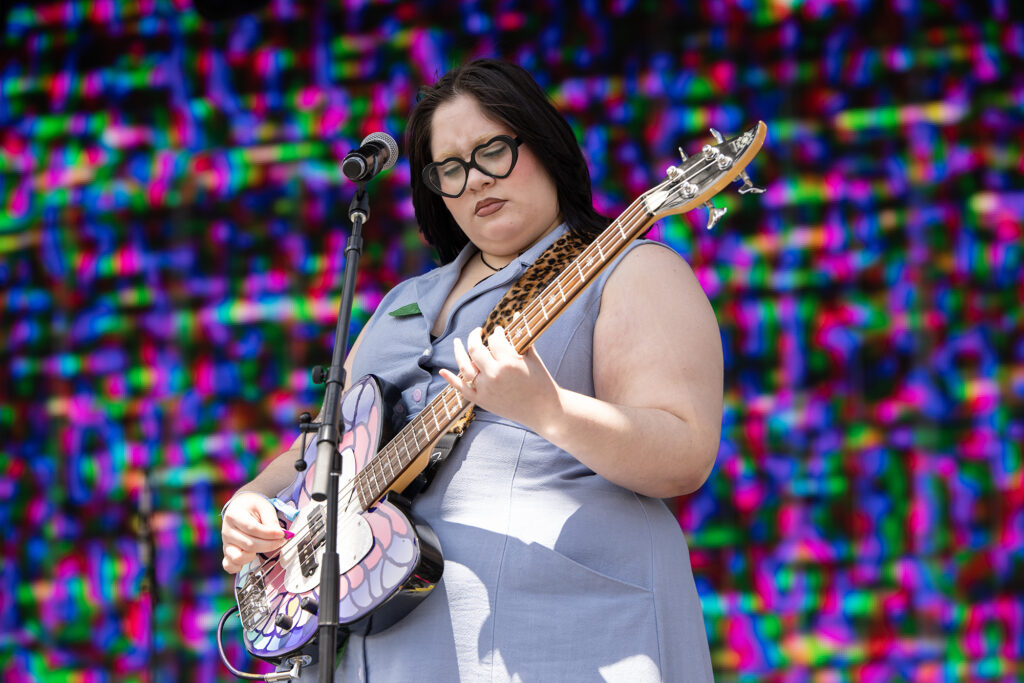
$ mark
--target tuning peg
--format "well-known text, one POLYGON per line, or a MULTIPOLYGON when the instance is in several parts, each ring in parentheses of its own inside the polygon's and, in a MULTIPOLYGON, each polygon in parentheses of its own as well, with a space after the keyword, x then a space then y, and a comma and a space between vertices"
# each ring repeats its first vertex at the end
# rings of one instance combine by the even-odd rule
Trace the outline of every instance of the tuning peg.
POLYGON ((714 128, 710 128, 710 132, 711 134, 720 145, 725 142, 723 135, 719 131, 714 128))
POLYGON ((727 207, 718 208, 714 206, 712 201, 709 200, 703 204, 708 210, 709 214, 706 229, 709 230, 713 229, 720 219, 722 217, 727 213, 727 207))
POLYGON ((686 161, 688 159, 688 155, 685 152, 681 146, 677 148, 682 160, 682 161, 686 161))
POLYGON ((738 192, 741 194, 745 194, 749 193, 760 194, 765 192, 767 188, 756 186, 754 185, 747 172, 744 170, 740 172, 740 178, 744 181, 738 192))

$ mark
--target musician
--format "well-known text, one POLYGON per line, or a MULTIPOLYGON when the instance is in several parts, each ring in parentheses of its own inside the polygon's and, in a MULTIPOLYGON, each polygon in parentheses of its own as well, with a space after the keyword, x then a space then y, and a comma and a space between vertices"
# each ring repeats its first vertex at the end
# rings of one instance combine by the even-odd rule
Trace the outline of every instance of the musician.
MULTIPOLYGON (((476 406, 476 416, 412 509, 436 531, 445 557, 444 576, 435 591, 396 625, 372 636, 350 636, 338 668, 338 680, 711 680, 712 673, 703 620, 683 534, 662 499, 695 491, 710 474, 718 448, 723 400, 723 363, 719 329, 709 301, 688 265, 670 249, 650 241, 635 242, 580 295, 524 355, 518 354, 500 327, 485 340, 479 327, 506 291, 540 253, 568 231, 592 240, 609 222, 593 210, 589 171, 570 127, 523 68, 500 61, 477 60, 449 72, 422 94, 406 130, 415 210, 424 237, 437 251, 443 266, 399 285, 386 296, 352 348, 347 364, 349 382, 371 372, 403 390, 395 409, 410 419, 448 383, 476 406)), ((234 574, 260 552, 274 551, 286 540, 269 501, 293 482, 299 440, 231 499, 223 519, 224 569, 234 574)))

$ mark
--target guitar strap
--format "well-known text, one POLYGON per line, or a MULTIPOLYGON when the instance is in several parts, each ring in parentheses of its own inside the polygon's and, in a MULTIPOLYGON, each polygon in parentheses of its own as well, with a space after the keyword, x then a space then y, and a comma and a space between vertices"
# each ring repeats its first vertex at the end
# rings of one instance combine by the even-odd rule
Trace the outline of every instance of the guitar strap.
MULTIPOLYGON (((535 299, 544 289, 590 242, 567 232, 547 248, 509 289, 488 316, 483 326, 483 338, 487 339, 497 326, 508 327, 517 312, 535 299)), ((439 467, 448 456, 466 427, 475 416, 472 406, 465 416, 435 444, 431 452, 428 465, 421 475, 422 479, 414 488, 418 494, 428 487, 439 467)))

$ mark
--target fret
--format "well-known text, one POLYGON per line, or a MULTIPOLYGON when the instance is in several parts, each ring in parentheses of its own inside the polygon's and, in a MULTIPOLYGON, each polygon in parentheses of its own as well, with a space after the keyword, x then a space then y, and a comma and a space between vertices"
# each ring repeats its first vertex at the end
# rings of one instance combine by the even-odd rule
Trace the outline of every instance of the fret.
POLYGON ((371 462, 371 466, 368 468, 370 470, 371 480, 373 485, 376 490, 380 490, 380 483, 379 478, 375 467, 371 462))
POLYGON ((436 421, 436 405, 437 399, 433 400, 417 418, 417 426, 421 431, 426 443, 430 443, 435 437, 427 421, 428 416, 436 421))
MULTIPOLYGON (((365 510, 367 506, 364 494, 363 487, 357 484, 354 488, 354 491, 360 508, 365 510)), ((358 480, 353 480, 354 482, 358 480)))
POLYGON ((373 502, 375 493, 372 478, 372 476, 364 478, 360 472, 360 484, 358 488, 359 491, 360 505, 365 509, 373 502))
POLYGON ((408 431, 403 429, 400 435, 402 438, 404 450, 410 462, 414 457, 414 451, 416 446, 415 441, 410 448, 409 441, 409 435, 408 431))
POLYGON ((426 444, 423 444, 419 439, 415 431, 414 425, 413 427, 408 427, 404 430, 407 434, 407 439, 411 439, 412 443, 412 448, 410 449, 410 453, 418 454, 426 444))
MULTIPOLYGON (((437 432, 440 433, 443 429, 441 425, 437 422, 437 415, 436 411, 431 411, 431 416, 433 419, 437 432)), ((441 395, 443 401, 447 400, 443 398, 446 395, 443 389, 441 395)))
POLYGON ((618 227, 619 228, 619 232, 622 236, 624 240, 628 240, 629 238, 627 234, 623 229, 623 227, 620 221, 616 219, 615 223, 618 227))
POLYGON ((599 258, 603 261, 605 257, 600 244, 600 237, 593 242, 594 247, 597 249, 599 258))
MULTIPOLYGON (((460 399, 456 396, 454 391, 445 394, 443 404, 445 411, 445 416, 447 420, 453 419, 461 406, 460 399), (454 409, 450 408, 448 404, 448 397, 454 399, 454 409)), ((444 431, 444 427, 439 427, 439 431, 444 431)))
POLYGON ((523 340, 523 330, 519 327, 517 325, 511 334, 510 341, 513 345, 516 350, 521 353, 522 349, 520 345, 523 340))
POLYGON ((619 253, 626 244, 627 243, 615 240, 609 244, 605 244, 605 248, 609 250, 611 256, 609 256, 609 260, 619 253))
POLYGON ((564 292, 562 288, 562 280, 564 276, 560 275, 556 278, 555 283, 559 291, 560 296, 561 296, 563 303, 568 302, 564 292))
POLYGON ((525 316, 521 316, 517 319, 517 323, 521 322, 521 324, 525 327, 527 335, 532 338, 533 336, 532 332, 528 323, 525 316))

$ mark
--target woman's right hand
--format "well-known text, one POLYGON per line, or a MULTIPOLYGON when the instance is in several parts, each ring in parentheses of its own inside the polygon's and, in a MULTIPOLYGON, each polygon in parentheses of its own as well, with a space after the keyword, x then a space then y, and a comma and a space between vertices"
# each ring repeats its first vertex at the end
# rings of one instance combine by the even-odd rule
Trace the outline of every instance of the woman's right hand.
POLYGON ((227 572, 234 574, 247 564, 256 558, 257 554, 271 552, 281 547, 290 534, 280 526, 275 508, 265 496, 254 492, 241 492, 234 496, 223 511, 222 528, 223 559, 222 566, 227 572))

